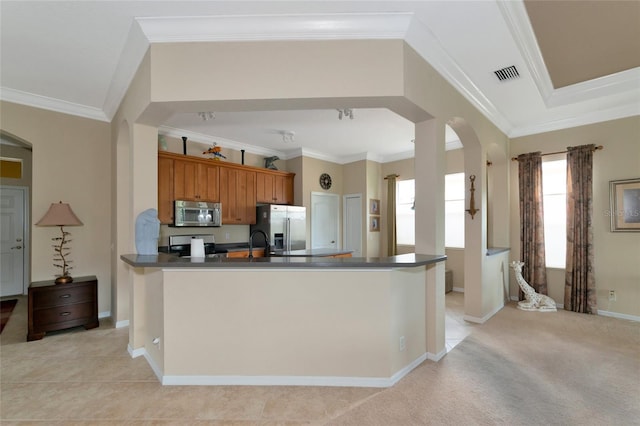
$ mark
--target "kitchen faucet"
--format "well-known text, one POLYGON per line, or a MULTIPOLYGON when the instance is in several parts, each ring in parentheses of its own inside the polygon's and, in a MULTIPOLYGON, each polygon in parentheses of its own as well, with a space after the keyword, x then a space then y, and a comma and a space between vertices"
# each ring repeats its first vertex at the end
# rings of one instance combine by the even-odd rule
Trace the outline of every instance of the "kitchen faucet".
POLYGON ((253 238, 256 233, 260 233, 264 236, 265 244, 264 257, 268 257, 270 254, 270 248, 269 239, 266 233, 263 231, 259 229, 255 229, 255 230, 251 232, 249 239, 249 254, 248 258, 253 258, 252 249, 253 251, 253 238))

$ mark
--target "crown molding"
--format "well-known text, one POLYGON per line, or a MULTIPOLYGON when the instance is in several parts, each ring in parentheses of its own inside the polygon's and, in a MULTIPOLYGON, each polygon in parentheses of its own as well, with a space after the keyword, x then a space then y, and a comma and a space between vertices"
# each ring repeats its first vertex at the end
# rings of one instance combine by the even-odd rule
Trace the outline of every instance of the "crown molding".
POLYGON ((416 157, 415 156, 415 150, 409 150, 411 151, 407 151, 390 155, 384 157, 384 161, 380 161, 380 163, 386 163, 403 160, 416 157))
POLYGON ((52 111, 72 115, 105 122, 110 122, 110 119, 105 115, 103 111, 97 108, 73 103, 30 93, 4 87, 0 87, 0 99, 4 101, 52 111))
POLYGON ((592 124, 634 116, 640 116, 640 103, 636 103, 630 105, 591 112, 568 118, 559 120, 540 123, 528 126, 523 126, 513 130, 508 136, 512 138, 525 136, 570 128, 592 124))
POLYGON ((109 86, 103 107, 104 113, 111 120, 115 115, 133 79, 149 48, 150 43, 138 24, 134 22, 130 29, 116 68, 109 86))
POLYGON ((562 106, 574 103, 599 99, 605 103, 607 99, 621 94, 625 94, 633 96, 637 99, 640 95, 640 68, 636 68, 564 87, 554 90, 550 96, 546 100, 546 105, 550 107, 562 106))
POLYGON ((166 17, 151 17, 135 18, 138 24, 150 43, 225 41, 298 40, 296 39, 313 40, 389 38, 403 38, 414 13, 398 12, 396 13, 358 13, 286 15, 248 15, 166 17))
POLYGON ((525 8, 524 1, 498 1, 497 5, 502 14, 506 24, 514 39, 522 55, 542 98, 545 102, 553 94, 553 86, 536 39, 525 8))

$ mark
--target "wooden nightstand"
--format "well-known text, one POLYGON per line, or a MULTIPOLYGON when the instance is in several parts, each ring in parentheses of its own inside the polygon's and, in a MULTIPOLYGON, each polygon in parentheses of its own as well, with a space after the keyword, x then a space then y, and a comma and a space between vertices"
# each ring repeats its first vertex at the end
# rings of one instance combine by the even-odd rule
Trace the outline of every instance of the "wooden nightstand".
POLYGON ((38 340, 43 338, 46 332, 81 326, 87 329, 98 327, 97 288, 97 278, 93 276, 85 276, 81 277, 74 277, 73 283, 57 284, 52 280, 32 282, 28 290, 28 330, 27 341, 38 340))

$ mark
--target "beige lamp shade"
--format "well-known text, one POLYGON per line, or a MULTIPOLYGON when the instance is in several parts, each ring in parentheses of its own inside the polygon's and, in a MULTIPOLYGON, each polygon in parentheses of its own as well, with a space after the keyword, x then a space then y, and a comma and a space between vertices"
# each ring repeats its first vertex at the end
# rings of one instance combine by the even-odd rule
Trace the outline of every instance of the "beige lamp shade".
POLYGON ((45 215, 35 224, 38 226, 81 226, 83 224, 72 210, 69 204, 60 202, 58 203, 52 203, 45 215))

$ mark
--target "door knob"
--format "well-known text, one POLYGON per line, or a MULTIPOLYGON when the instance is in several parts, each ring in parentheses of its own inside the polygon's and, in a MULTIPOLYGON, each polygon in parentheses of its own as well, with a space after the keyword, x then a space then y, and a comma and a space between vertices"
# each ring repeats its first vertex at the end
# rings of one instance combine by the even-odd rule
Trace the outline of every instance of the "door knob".
POLYGON ((16 241, 16 242, 20 242, 23 240, 21 238, 17 238, 16 241))
POLYGON ((332 240, 331 242, 332 244, 335 243, 335 240, 332 240))
POLYGON ((14 246, 16 247, 11 247, 11 249, 20 249, 23 247, 21 246, 14 246))

